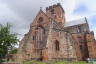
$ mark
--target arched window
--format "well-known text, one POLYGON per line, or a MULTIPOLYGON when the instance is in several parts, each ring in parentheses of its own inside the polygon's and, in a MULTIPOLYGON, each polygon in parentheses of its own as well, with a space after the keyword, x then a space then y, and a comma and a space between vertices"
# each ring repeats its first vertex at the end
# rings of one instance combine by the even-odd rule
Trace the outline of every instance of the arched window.
POLYGON ((81 43, 82 45, 83 41, 82 37, 78 36, 78 40, 80 44, 81 43))
POLYGON ((78 33, 82 32, 81 31, 81 27, 80 26, 76 27, 78 28, 78 33))
POLYGON ((36 38, 37 46, 38 48, 42 48, 43 46, 44 41, 43 43, 44 36, 45 30, 45 28, 41 25, 40 25, 36 28, 37 30, 37 35, 36 33, 37 40, 36 38))
POLYGON ((54 14, 54 9, 51 9, 51 14, 54 14))
POLYGON ((38 23, 42 23, 44 20, 41 16, 38 21, 38 23))
POLYGON ((59 41, 57 39, 55 42, 55 50, 58 51, 60 50, 59 43, 59 41))

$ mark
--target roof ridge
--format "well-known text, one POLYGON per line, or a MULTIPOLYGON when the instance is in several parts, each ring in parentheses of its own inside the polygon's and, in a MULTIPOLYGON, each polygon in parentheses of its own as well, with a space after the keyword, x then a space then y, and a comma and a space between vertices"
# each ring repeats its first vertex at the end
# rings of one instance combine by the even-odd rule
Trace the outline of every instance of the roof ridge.
POLYGON ((78 25, 88 23, 86 21, 86 17, 76 20, 74 20, 66 22, 65 21, 64 27, 66 27, 78 25))

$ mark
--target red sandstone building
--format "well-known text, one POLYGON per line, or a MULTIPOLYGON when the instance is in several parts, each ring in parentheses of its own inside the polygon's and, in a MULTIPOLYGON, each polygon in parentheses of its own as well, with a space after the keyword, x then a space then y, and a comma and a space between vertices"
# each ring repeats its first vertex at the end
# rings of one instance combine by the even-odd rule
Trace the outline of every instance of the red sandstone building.
POLYGON ((84 18, 81 19, 68 22, 65 19, 65 12, 60 4, 58 2, 58 4, 51 6, 50 6, 46 8, 46 12, 44 12, 41 8, 40 11, 38 13, 30 26, 30 30, 29 31, 20 42, 19 50, 19 54, 18 58, 20 61, 36 59, 37 60, 49 61, 54 60, 64 60, 68 59, 75 60, 86 60, 87 58, 91 58, 96 59, 96 42, 94 38, 94 33, 92 32, 90 32, 87 20, 88 19, 84 18))

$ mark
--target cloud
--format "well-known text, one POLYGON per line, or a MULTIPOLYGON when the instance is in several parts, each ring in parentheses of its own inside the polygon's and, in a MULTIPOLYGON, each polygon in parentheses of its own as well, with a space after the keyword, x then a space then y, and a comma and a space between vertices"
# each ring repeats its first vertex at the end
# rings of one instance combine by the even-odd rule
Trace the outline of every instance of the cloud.
POLYGON ((88 13, 88 8, 84 5, 86 4, 81 4, 78 6, 77 7, 73 12, 73 14, 83 14, 88 13))
POLYGON ((88 19, 89 21, 91 31, 92 29, 93 31, 96 27, 96 15, 93 16, 88 19))
MULTIPOLYGON (((96 18, 96 17, 94 17, 96 14, 96 7, 94 6, 96 1, 96 0, 0 0, 0 23, 5 24, 7 23, 5 22, 8 22, 12 24, 13 26, 11 30, 13 31, 11 32, 15 32, 21 34, 17 36, 21 39, 24 35, 26 33, 27 33, 30 27, 30 22, 31 24, 33 19, 34 19, 40 8, 40 7, 44 7, 41 9, 45 10, 46 7, 51 5, 54 4, 58 3, 59 2, 61 3, 64 9, 66 14, 65 14, 67 22, 68 21, 81 18, 83 17, 87 17, 88 19, 89 22, 90 20, 90 25, 91 25, 94 23, 94 27, 95 29, 95 25, 96 23, 95 23, 92 21, 96 21, 91 19, 93 19, 96 18)), ((92 28, 94 31, 93 26, 91 26, 91 30, 92 28)))
POLYGON ((43 0, 37 1, 39 0, 33 0, 35 1, 31 0, 2 0, 3 2, 4 3, 8 5, 11 9, 13 11, 19 16, 24 19, 30 21, 31 21, 38 11, 39 11, 40 7, 44 7, 45 9, 45 7, 50 5, 50 0, 47 1, 43 0))
MULTIPOLYGON (((12 26, 11 31, 19 34, 20 33, 22 35, 23 35, 28 31, 28 27, 29 25, 28 26, 29 22, 28 24, 27 21, 23 19, 21 19, 23 18, 18 15, 16 14, 18 13, 16 13, 11 9, 10 8, 8 5, 2 2, 2 4, 0 1, 0 24, 1 24, 5 25, 7 22, 13 25, 13 28, 12 26), (24 31, 24 33, 22 33, 22 31, 24 31), (23 29, 23 28, 24 28, 25 29, 23 29), (27 28, 27 29, 26 30, 26 28, 27 28), (21 33, 20 31, 21 30, 21 33)), ((17 35, 19 36, 21 35, 17 35)))
MULTIPOLYGON (((44 0, 39 0, 41 1, 35 0, 36 1, 30 0, 13 0, 15 1, 11 0, 0 0, 0 23, 2 24, 6 24, 7 22, 13 25, 12 30, 11 28, 12 32, 14 32, 18 33, 22 35, 23 35, 28 32, 30 23, 32 23, 33 18, 34 19, 40 8, 41 7, 45 8, 46 7, 52 4, 52 2, 50 2, 51 0, 46 1, 44 0)), ((55 3, 54 0, 53 3, 55 3)), ((17 35, 19 36, 21 35, 17 35)))
POLYGON ((88 7, 90 11, 95 12, 96 12, 96 8, 95 3, 96 5, 96 0, 76 0, 76 2, 77 4, 82 3, 83 3, 88 7))
MULTIPOLYGON (((83 5, 83 7, 82 8, 85 9, 85 11, 83 10, 82 13, 84 13, 84 15, 86 15, 86 16, 93 16, 93 15, 96 15, 96 7, 95 6, 96 3, 95 4, 96 0, 76 0, 76 9, 83 5), (86 11, 86 12, 85 11, 86 11), (85 13, 84 12, 85 12, 85 13)), ((79 15, 81 15, 81 13, 79 15)))
POLYGON ((27 33, 29 29, 30 25, 30 22, 31 24, 33 19, 34 19, 40 8, 40 7, 44 7, 44 9, 47 5, 48 6, 52 4, 50 1, 40 0, 41 1, 35 0, 37 1, 29 0, 13 0, 15 1, 11 0, 0 0, 0 23, 2 24, 6 24, 7 22, 13 25, 13 28, 12 26, 11 31, 19 34, 18 37, 19 38, 23 37, 25 33, 27 33))

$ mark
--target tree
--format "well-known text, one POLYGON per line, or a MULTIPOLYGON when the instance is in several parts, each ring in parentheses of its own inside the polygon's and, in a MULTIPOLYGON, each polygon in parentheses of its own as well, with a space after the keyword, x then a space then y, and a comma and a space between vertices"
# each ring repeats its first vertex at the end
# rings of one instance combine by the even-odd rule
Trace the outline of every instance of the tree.
POLYGON ((8 53, 13 54, 15 54, 19 51, 17 50, 19 49, 15 48, 13 49, 8 53))
POLYGON ((6 26, 2 25, 0 25, 0 59, 6 58, 7 54, 13 49, 16 44, 17 46, 18 38, 17 40, 17 35, 16 34, 12 34, 10 30, 11 26, 11 25, 7 23, 6 26))

